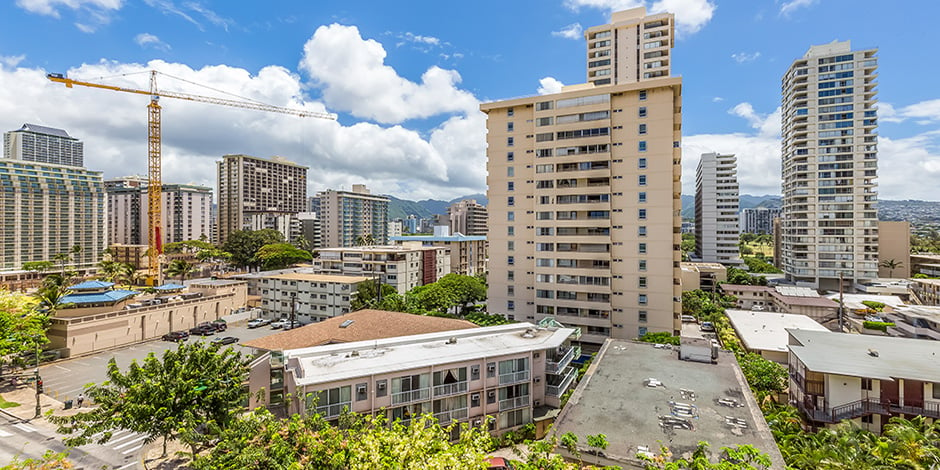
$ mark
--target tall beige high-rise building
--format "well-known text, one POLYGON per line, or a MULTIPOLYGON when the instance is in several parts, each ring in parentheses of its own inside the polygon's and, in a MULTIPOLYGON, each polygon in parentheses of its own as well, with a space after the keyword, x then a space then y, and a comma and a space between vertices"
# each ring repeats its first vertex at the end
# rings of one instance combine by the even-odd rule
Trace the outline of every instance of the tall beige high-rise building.
POLYGON ((458 233, 469 236, 484 236, 487 234, 488 212, 486 207, 480 204, 475 200, 471 199, 467 199, 451 204, 448 208, 448 212, 450 232, 455 234, 458 233))
POLYGON ((857 281, 878 278, 877 161, 877 49, 852 51, 849 40, 811 47, 803 57, 793 62, 782 81, 782 152, 783 202, 781 218, 781 268, 790 280, 820 289, 837 290, 841 273, 848 289, 857 281))
POLYGON ((739 190, 736 174, 736 155, 724 155, 713 152, 702 154, 697 167, 696 178, 695 211, 696 260, 708 263, 743 264, 739 250, 739 190))
POLYGON ((243 155, 225 155, 222 160, 217 162, 218 178, 218 243, 224 243, 231 232, 239 230, 255 230, 269 228, 282 232, 287 240, 292 240, 300 235, 300 226, 295 217, 297 213, 306 211, 308 204, 306 190, 306 172, 308 167, 302 166, 277 156, 267 159, 243 155))
POLYGON ((587 44, 587 82, 596 85, 625 84, 671 76, 671 50, 674 44, 674 19, 672 14, 666 13, 647 15, 644 7, 640 7, 613 13, 610 24, 589 28, 584 33, 587 44))
POLYGON ((361 184, 354 184, 351 191, 339 190, 328 190, 317 193, 320 204, 320 214, 322 222, 321 238, 324 248, 355 246, 360 237, 366 238, 371 235, 373 244, 384 245, 388 243, 388 207, 390 200, 387 196, 372 195, 367 187, 361 184))
MULTIPOLYGON (((610 85, 585 84, 565 87, 561 93, 482 104, 481 108, 487 115, 489 227, 489 309, 521 321, 537 321, 550 316, 567 325, 581 326, 585 343, 599 344, 609 337, 630 339, 652 331, 678 332, 681 307, 680 233, 681 187, 681 79, 669 77, 641 78, 637 80, 622 80, 610 85)), ((612 57, 622 61, 648 50, 659 50, 672 35, 674 19, 670 13, 646 17, 643 7, 614 14, 614 23, 587 30, 589 57, 612 57), (611 40, 595 41, 597 34, 612 30, 611 40), (620 35, 621 29, 635 35, 620 35)))

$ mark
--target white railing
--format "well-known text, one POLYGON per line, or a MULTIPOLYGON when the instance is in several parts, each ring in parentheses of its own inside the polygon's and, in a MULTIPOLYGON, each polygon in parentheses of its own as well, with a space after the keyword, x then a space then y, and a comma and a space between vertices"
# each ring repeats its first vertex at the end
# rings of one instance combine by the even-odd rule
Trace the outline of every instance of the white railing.
POLYGON ((416 390, 394 393, 392 395, 392 405, 407 403, 417 401, 426 400, 430 398, 430 388, 425 388, 416 390))
POLYGON ((559 384, 555 385, 546 385, 546 394, 549 395, 559 397, 565 392, 577 376, 577 370, 573 368, 568 368, 559 384))
POLYGON ((459 382, 451 384, 438 385, 434 387, 434 396, 437 397, 447 396, 456 394, 465 393, 468 389, 468 382, 459 382))
POLYGON ((442 425, 447 425, 454 421, 458 421, 467 419, 469 412, 468 408, 463 408, 465 409, 460 409, 441 412, 433 414, 438 421, 442 425))
POLYGON ((342 413, 344 408, 351 408, 351 402, 345 402, 329 405, 317 406, 316 411, 320 416, 326 419, 329 419, 337 417, 342 413))
POLYGON ((529 379, 529 370, 524 370, 524 371, 502 374, 499 375, 499 385, 504 385, 528 381, 529 379))
POLYGON ((579 346, 573 346, 575 347, 570 347, 558 361, 546 361, 546 372, 550 374, 559 374, 565 367, 569 365, 573 358, 580 355, 581 350, 579 346))
POLYGON ((500 412, 517 408, 525 407, 529 405, 529 395, 523 396, 501 400, 499 402, 499 410, 500 412))

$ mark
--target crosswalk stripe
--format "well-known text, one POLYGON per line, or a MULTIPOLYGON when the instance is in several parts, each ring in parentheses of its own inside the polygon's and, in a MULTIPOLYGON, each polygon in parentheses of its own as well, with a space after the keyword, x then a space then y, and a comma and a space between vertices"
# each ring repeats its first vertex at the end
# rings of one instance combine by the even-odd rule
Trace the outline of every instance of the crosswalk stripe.
POLYGON ((116 446, 111 446, 115 450, 119 450, 125 447, 127 447, 143 440, 146 439, 146 436, 142 436, 137 438, 116 446))
POLYGON ((13 424, 13 426, 25 432, 35 432, 38 431, 34 428, 28 425, 20 423, 16 423, 18 424, 13 424))
POLYGON ((140 450, 143 446, 144 445, 141 445, 134 448, 129 449, 123 452, 122 451, 122 455, 127 455, 140 450))
POLYGON ((109 440, 108 444, 116 444, 116 443, 137 437, 137 434, 133 433, 129 433, 125 435, 116 439, 114 439, 113 435, 111 440, 109 440))
POLYGON ((0 430, 0 437, 8 437, 14 435, 12 434, 2 430, 0 430))
POLYGON ((128 468, 137 464, 137 462, 133 462, 116 469, 119 470, 124 470, 128 468))

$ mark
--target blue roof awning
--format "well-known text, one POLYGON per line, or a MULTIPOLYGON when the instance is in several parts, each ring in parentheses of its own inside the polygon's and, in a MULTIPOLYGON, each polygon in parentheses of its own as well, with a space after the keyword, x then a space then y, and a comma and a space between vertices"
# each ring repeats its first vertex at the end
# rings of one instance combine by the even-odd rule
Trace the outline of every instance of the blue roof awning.
POLYGON ((181 290, 185 288, 185 286, 180 284, 167 283, 160 286, 154 287, 154 289, 160 291, 164 291, 181 290))
POLYGON ((104 292, 84 293, 74 293, 66 295, 60 300, 59 304, 74 304, 79 305, 97 303, 115 303, 136 295, 140 294, 140 292, 127 290, 112 290, 104 292))
POLYGON ((116 285, 112 282, 109 282, 96 280, 87 281, 76 284, 68 287, 71 290, 79 290, 102 289, 110 288, 116 285))

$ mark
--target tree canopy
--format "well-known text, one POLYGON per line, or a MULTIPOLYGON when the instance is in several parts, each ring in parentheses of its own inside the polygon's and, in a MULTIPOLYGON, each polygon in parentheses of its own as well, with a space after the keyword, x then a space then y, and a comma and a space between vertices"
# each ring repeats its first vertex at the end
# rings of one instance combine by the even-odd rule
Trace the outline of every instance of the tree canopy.
POLYGON ((263 246, 257 250, 255 257, 261 264, 263 268, 267 270, 282 269, 303 261, 312 261, 312 256, 310 252, 299 248, 289 243, 271 243, 263 246))
POLYGON ((25 352, 35 351, 48 342, 45 332, 49 325, 48 316, 37 309, 38 303, 36 299, 27 295, 14 293, 0 288, 0 360, 0 364, 13 362, 16 356, 25 352))
POLYGON ((248 266, 257 267, 264 263, 256 257, 256 254, 263 246, 276 243, 282 243, 285 241, 283 235, 276 230, 270 229, 257 230, 259 231, 241 230, 232 232, 221 247, 223 251, 231 254, 231 262, 236 266, 248 266))
POLYGON ((113 357, 108 364, 107 379, 104 383, 88 385, 84 393, 96 406, 90 410, 70 416, 54 416, 49 419, 59 426, 58 432, 75 435, 64 440, 69 445, 82 445, 90 442, 101 443, 107 442, 116 430, 127 430, 146 435, 146 443, 162 438, 165 455, 167 440, 175 436, 191 447, 194 454, 199 450, 199 446, 215 442, 219 434, 234 421, 246 395, 242 385, 247 376, 247 370, 241 354, 228 347, 220 350, 219 346, 197 342, 192 344, 180 344, 177 350, 166 350, 159 359, 151 352, 141 365, 133 361, 126 372, 120 371, 113 357))

